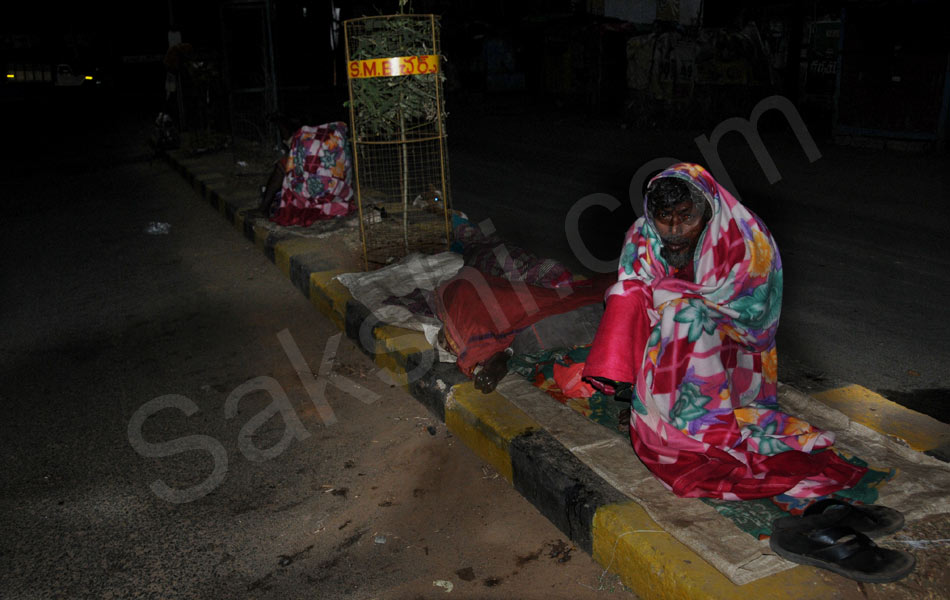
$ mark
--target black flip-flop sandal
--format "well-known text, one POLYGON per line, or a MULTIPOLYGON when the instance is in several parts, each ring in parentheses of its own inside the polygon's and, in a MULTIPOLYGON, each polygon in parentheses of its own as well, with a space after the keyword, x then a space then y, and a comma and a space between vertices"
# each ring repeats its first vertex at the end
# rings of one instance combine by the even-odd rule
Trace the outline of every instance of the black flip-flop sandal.
POLYGON ((846 527, 808 528, 808 522, 813 516, 799 520, 801 527, 791 527, 774 530, 770 540, 770 547, 778 556, 795 563, 809 565, 828 570, 857 581, 872 583, 882 583, 896 581, 912 572, 916 563, 914 556, 904 551, 878 547, 868 536, 846 527))
POLYGON ((798 527, 802 519, 810 519, 809 528, 825 528, 834 526, 847 527, 874 539, 901 530, 905 522, 904 517, 899 511, 885 506, 871 505, 856 505, 834 498, 830 498, 813 503, 805 510, 801 518, 795 517, 787 517, 773 521, 773 530, 791 527, 798 527))

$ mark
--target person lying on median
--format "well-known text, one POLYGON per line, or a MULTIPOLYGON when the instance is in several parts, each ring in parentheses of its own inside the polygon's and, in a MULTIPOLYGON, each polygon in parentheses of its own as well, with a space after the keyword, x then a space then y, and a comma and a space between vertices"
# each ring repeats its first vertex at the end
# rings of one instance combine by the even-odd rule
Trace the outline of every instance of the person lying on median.
POLYGON ((600 318, 604 294, 614 278, 601 276, 583 280, 572 280, 556 287, 546 287, 492 275, 478 269, 466 266, 454 277, 440 286, 434 293, 434 313, 444 323, 439 335, 439 342, 448 352, 456 356, 458 369, 473 380, 476 388, 488 394, 508 372, 508 360, 513 354, 532 353, 554 347, 569 347, 590 343, 600 318))
POLYGON ((476 226, 463 215, 453 216, 453 236, 465 265, 453 278, 442 283, 425 302, 443 325, 438 338, 442 350, 456 357, 459 370, 473 379, 476 389, 489 394, 508 372, 508 359, 515 354, 535 353, 545 349, 590 344, 603 311, 603 294, 613 282, 613 277, 601 275, 590 279, 578 278, 563 264, 554 259, 539 257, 526 249, 506 242, 498 236, 489 221, 476 226))
POLYGON ((629 433, 637 456, 665 486, 681 497, 708 497, 732 500, 770 497, 783 493, 802 498, 821 496, 855 485, 865 472, 828 449, 835 437, 777 410, 777 361, 775 336, 779 321, 783 284, 782 264, 776 244, 763 222, 722 187, 700 165, 679 163, 653 177, 646 191, 644 215, 626 233, 615 284, 607 290, 605 310, 583 372, 585 379, 603 393, 631 396, 629 433))

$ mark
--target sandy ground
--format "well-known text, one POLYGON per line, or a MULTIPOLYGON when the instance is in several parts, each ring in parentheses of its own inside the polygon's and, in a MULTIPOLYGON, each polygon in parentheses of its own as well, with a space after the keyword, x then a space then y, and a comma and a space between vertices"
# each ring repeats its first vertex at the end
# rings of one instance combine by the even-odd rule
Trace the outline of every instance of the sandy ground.
POLYGON ((629 598, 633 597, 517 494, 508 483, 457 440, 413 399, 379 381, 372 365, 350 342, 343 342, 335 371, 382 395, 378 402, 369 406, 335 391, 328 396, 340 422, 325 429, 321 445, 323 460, 311 463, 302 475, 312 493, 304 503, 289 510, 302 516, 273 551, 273 568, 247 584, 247 590, 265 590, 275 598, 303 588, 318 592, 318 598, 519 597, 629 598))
POLYGON ((2 177, 14 226, 3 238, 0 326, 0 397, 6 412, 0 452, 6 466, 0 485, 0 595, 3 599, 74 598, 634 598, 544 518, 507 483, 457 440, 412 397, 379 378, 371 360, 339 333, 255 246, 198 197, 180 175, 142 150, 148 120, 134 120, 104 134, 91 120, 62 134, 61 143, 74 149, 57 163, 57 178, 46 179, 32 149, 19 157, 2 177), (329 346, 337 352, 332 371, 370 390, 356 398, 329 384, 325 395, 338 421, 325 425, 277 338, 286 329, 315 377, 329 346), (192 401, 194 412, 168 407, 147 416, 140 431, 148 457, 131 444, 130 421, 146 403, 168 395, 192 401), (158 481, 180 491, 207 481, 221 456, 226 460, 222 477, 207 494, 181 504, 165 501, 150 490, 158 481), (267 377, 288 395, 289 413, 273 413, 276 399, 261 391, 238 394, 235 412, 227 417, 227 398, 246 383, 267 377), (151 222, 168 223, 168 233, 148 234, 151 222), (195 448, 161 446, 198 440, 195 448), (294 438, 286 424, 299 420, 294 438))
MULTIPOLYGON (((145 138, 140 131, 119 128, 105 136, 90 119, 85 126, 58 133, 63 146, 75 149, 57 162, 57 179, 45 179, 45 165, 32 160, 42 149, 25 145, 3 180, 15 224, 5 235, 0 390, 7 421, 0 451, 9 466, 0 487, 0 598, 630 598, 634 596, 582 552, 410 397, 377 377, 376 368, 349 340, 340 340, 333 371, 375 393, 353 397, 330 385, 326 395, 338 422, 325 426, 274 335, 288 329, 314 373, 336 331, 261 253, 192 193, 179 176, 128 144, 145 138), (170 393, 185 395, 198 407, 191 415, 168 409, 147 419, 142 433, 150 444, 201 434, 223 446, 228 459, 226 476, 210 494, 184 504, 170 504, 148 489, 158 479, 177 489, 199 484, 212 470, 210 454, 199 450, 144 458, 129 445, 129 417, 146 401, 170 393), (228 395, 251 378, 273 377, 287 393, 305 435, 285 441, 287 416, 262 419, 272 400, 260 393, 243 396, 232 419, 222 416, 228 395), (247 458, 247 441, 260 451, 287 446, 261 462, 247 458), (169 222, 171 233, 163 237, 143 233, 150 221, 169 222)), ((919 562, 916 573, 896 584, 863 586, 828 573, 846 598, 939 598, 950 586, 946 520, 917 522, 883 544, 912 549, 919 562)))

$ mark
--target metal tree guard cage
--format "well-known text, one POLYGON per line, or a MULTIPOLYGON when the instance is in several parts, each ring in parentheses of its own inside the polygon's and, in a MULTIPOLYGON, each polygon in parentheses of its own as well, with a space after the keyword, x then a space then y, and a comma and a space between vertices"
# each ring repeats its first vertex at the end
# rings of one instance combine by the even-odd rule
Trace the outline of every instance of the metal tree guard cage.
POLYGON ((354 167, 365 270, 382 266, 413 252, 433 253, 447 250, 450 242, 449 208, 451 204, 445 148, 445 116, 442 86, 443 81, 437 21, 435 15, 393 15, 353 19, 344 22, 354 167))

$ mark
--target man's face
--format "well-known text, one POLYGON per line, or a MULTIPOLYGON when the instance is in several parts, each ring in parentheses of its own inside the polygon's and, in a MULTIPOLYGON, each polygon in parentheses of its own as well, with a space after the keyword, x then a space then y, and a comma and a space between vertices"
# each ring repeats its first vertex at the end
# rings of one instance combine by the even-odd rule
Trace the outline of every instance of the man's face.
POLYGON ((694 202, 690 200, 685 200, 675 205, 670 209, 659 209, 653 216, 654 224, 661 238, 662 244, 661 254, 670 266, 677 268, 683 268, 689 264, 693 256, 701 234, 705 227, 706 221, 704 217, 705 209, 705 203, 694 202))

